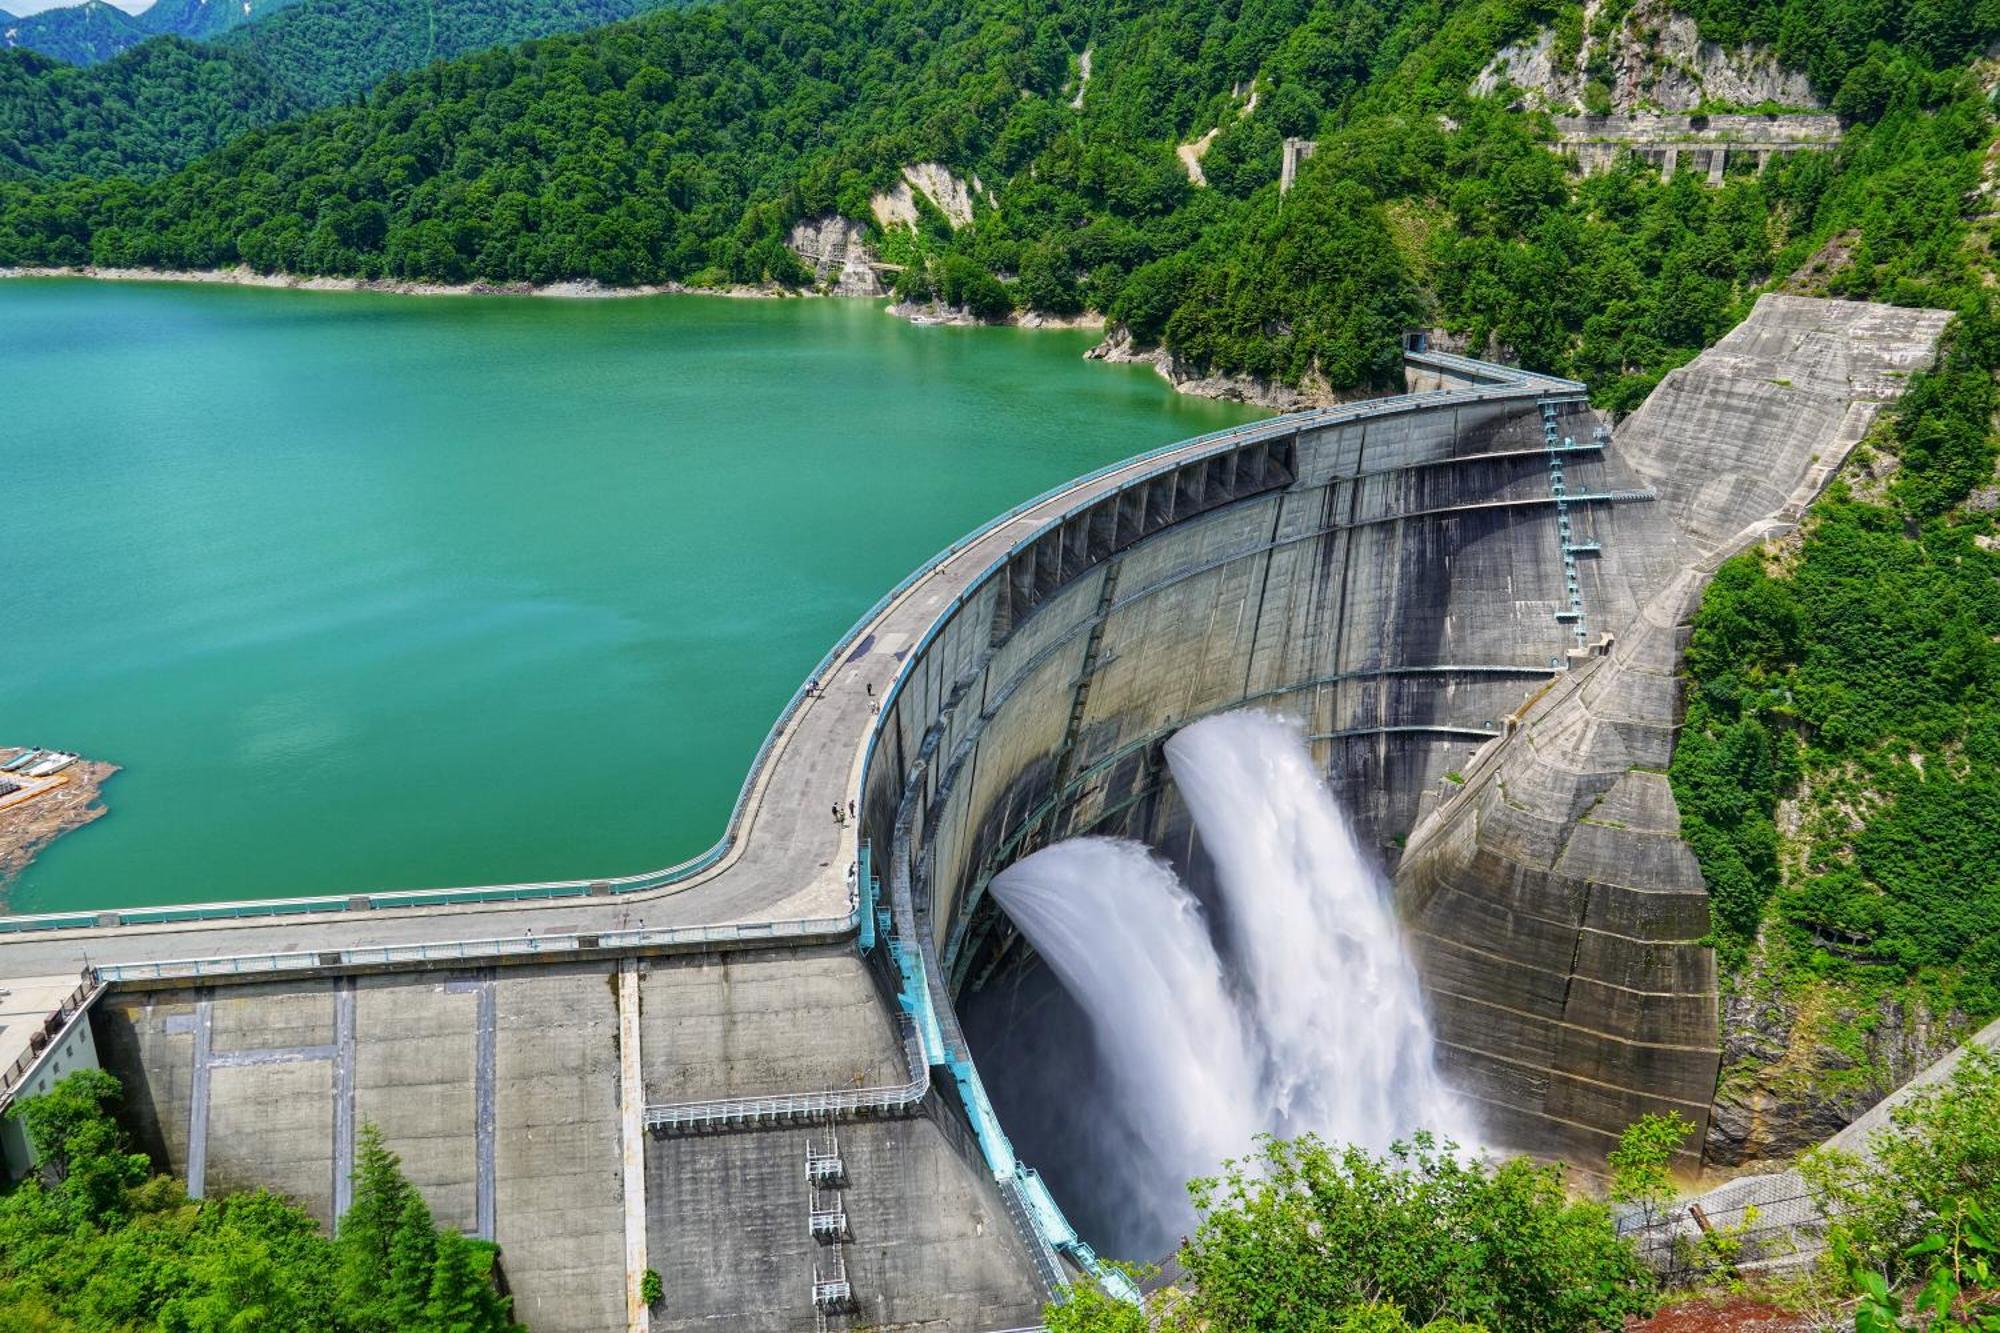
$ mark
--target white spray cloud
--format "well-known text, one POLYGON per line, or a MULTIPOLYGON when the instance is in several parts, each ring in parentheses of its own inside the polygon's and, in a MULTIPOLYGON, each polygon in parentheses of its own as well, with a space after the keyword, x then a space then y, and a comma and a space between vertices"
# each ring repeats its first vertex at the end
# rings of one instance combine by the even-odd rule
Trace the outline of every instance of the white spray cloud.
POLYGON ((1383 878, 1356 843, 1294 724, 1264 713, 1239 712, 1196 722, 1167 743, 1169 765, 1218 874, 1226 937, 1219 949, 1200 906, 1167 865, 1138 843, 1089 837, 1058 844, 1017 862, 993 881, 995 897, 1085 1011, 1109 1066, 1129 1137, 1119 1190, 1163 1231, 1183 1227, 1190 1212, 1182 1182, 1252 1150, 1256 1133, 1305 1133, 1378 1151, 1422 1128, 1471 1145, 1473 1118, 1435 1073, 1432 1033, 1383 878))

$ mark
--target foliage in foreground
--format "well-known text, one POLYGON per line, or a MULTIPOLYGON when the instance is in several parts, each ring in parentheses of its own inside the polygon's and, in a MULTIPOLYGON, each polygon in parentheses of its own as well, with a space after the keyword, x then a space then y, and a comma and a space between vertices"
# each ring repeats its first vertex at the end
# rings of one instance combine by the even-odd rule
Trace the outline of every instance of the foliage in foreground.
POLYGON ((1818 1201, 1833 1219, 1828 1235, 1831 1260, 1842 1271, 1860 1269, 1876 1273, 1892 1284, 1906 1282, 1921 1269, 1909 1252, 1932 1236, 1948 1232, 1969 1207, 2000 1216, 2000 1054, 1969 1045, 1947 1080, 1917 1090, 1892 1112, 1890 1125, 1870 1138, 1868 1159, 1823 1148, 1807 1155, 1800 1164, 1818 1201))
POLYGON ((1137 1333, 1149 1327, 1168 1330, 1226 1329, 1248 1333, 1399 1333, 1415 1327, 1445 1333, 1471 1328, 1567 1333, 1619 1328, 1627 1316, 1651 1312, 1653 1277, 1629 1245, 1616 1237, 1604 1206, 1567 1198, 1560 1170, 1517 1158, 1500 1164, 1463 1162, 1452 1148, 1423 1136, 1381 1158, 1352 1147, 1339 1151, 1312 1137, 1267 1141, 1261 1155, 1230 1165, 1223 1177, 1190 1185, 1201 1221, 1179 1256, 1188 1280, 1146 1314, 1087 1289, 1044 1313, 1052 1333, 1137 1333))
POLYGON ((65 1076, 52 1091, 14 1107, 43 1157, 40 1172, 0 1199, 0 1328, 52 1333, 155 1328, 167 1333, 513 1333, 508 1301, 493 1289, 494 1247, 439 1228, 372 1126, 362 1130, 352 1203, 337 1240, 328 1240, 304 1210, 263 1190, 196 1202, 173 1179, 151 1174, 148 1158, 131 1152, 111 1113, 122 1093, 116 1078, 96 1069, 65 1076))
POLYGON ((1967 1047, 1948 1079, 1918 1090, 1892 1112, 1890 1124, 1870 1137, 1868 1158, 1825 1148, 1809 1154, 1799 1164, 1818 1202, 1829 1218, 1825 1267, 1860 1297, 1855 1319, 1859 1333, 1887 1333, 1890 1329, 1968 1325, 1987 1333, 2000 1328, 2000 1160, 2000 1055, 1974 1044, 1967 1047))

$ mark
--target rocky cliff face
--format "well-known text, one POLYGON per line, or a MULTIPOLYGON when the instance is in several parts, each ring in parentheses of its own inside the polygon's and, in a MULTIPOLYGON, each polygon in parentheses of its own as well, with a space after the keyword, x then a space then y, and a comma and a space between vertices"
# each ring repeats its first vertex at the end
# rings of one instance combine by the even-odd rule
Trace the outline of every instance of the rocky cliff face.
POLYGON ((1726 48, 1700 38, 1694 19, 1654 0, 1640 0, 1606 38, 1591 32, 1601 4, 1595 0, 1585 5, 1585 34, 1575 53, 1558 53, 1555 32, 1545 27, 1532 38, 1503 49, 1473 83, 1474 93, 1491 94, 1505 82, 1521 92, 1530 104, 1556 111, 1605 110, 1587 107, 1586 91, 1595 80, 1609 96, 1609 110, 1620 112, 1639 110, 1688 111, 1715 101, 1751 107, 1766 103, 1808 109, 1820 107, 1804 74, 1782 68, 1768 50, 1754 46, 1726 48))
POLYGON ((1128 329, 1113 325, 1104 340, 1084 354, 1089 359, 1150 365, 1181 394, 1248 403, 1288 412, 1355 401, 1374 396, 1366 392, 1347 392, 1333 389, 1324 379, 1314 374, 1296 387, 1244 376, 1210 374, 1183 361, 1163 346, 1143 348, 1136 345, 1128 329))
POLYGON ((1707 1165, 1726 1168, 1784 1159, 1837 1133, 1964 1039, 1968 1028, 1963 1015, 1936 1015, 1915 994, 1886 992, 1869 1007, 1854 1006, 1850 997, 1810 983, 1789 993, 1776 987, 1760 959, 1733 981, 1722 1001, 1723 1070, 1711 1112, 1704 1153, 1707 1165))
POLYGON ((920 193, 939 209, 954 227, 966 226, 972 219, 972 200, 974 193, 986 193, 982 184, 975 176, 969 184, 938 163, 924 162, 905 166, 895 188, 872 196, 870 206, 879 224, 885 228, 896 225, 914 225, 919 217, 914 197, 920 193))
POLYGON ((788 246, 813 273, 817 284, 837 296, 877 297, 884 294, 885 289, 872 265, 874 256, 866 241, 866 230, 862 223, 836 215, 826 215, 799 221, 786 239, 788 246))

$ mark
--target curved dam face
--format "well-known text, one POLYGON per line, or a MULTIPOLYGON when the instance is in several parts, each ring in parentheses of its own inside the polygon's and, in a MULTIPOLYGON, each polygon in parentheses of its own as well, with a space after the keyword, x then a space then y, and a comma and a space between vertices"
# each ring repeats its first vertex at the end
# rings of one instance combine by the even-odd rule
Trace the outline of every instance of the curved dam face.
POLYGON ((1933 313, 1769 296, 1746 323, 1612 435, 1587 407, 1584 386, 1436 355, 1409 356, 1411 394, 1252 427, 1062 512, 1012 549, 910 649, 871 757, 864 814, 882 872, 915 910, 940 1014, 1019 945, 986 891, 996 872, 1049 842, 1088 833, 1136 837, 1188 867, 1204 855, 1162 759, 1162 743, 1190 721, 1250 704, 1296 717, 1362 838, 1393 868, 1450 1082, 1476 1102, 1492 1145, 1599 1164, 1621 1129, 1646 1111, 1678 1110, 1704 1131, 1720 1056, 1706 895, 1664 776, 1680 711, 1675 676, 1685 625, 1716 562, 1800 511, 1906 374, 1926 363, 1942 320, 1933 313))

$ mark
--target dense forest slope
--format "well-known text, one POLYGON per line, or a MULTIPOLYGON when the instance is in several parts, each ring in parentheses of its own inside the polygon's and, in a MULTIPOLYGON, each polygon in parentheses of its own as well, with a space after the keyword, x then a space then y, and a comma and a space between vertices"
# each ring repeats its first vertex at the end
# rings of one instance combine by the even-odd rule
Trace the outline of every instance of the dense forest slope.
MULTIPOLYGON (((863 237, 894 269, 897 294, 979 313, 1100 311, 1133 347, 1156 347, 1190 373, 1303 386, 1322 397, 1393 386, 1402 331, 1427 326, 1470 347, 1590 381, 1601 405, 1626 409, 1773 288, 1965 310, 1945 364, 1912 391, 1797 539, 1726 568, 1695 627, 1689 721, 1673 775, 1687 830, 1710 882, 1727 985, 1727 1061, 1715 1156, 1769 1154, 1858 1110, 1972 1020, 2000 1012, 2000 807, 1993 783, 2000 668, 1992 370, 2000 358, 1990 307, 1995 6, 1982 0, 1689 0, 1678 17, 1651 3, 1440 0, 722 0, 390 75, 364 97, 247 133, 169 176, 0 182, 0 264, 219 268, 445 282, 806 285, 812 277, 786 242, 793 232, 863 237), (1707 72, 1697 106, 1716 111, 1717 88, 1778 89, 1836 110, 1844 135, 1831 151, 1737 160, 1717 184, 1630 161, 1581 179, 1549 147, 1548 109, 1647 104, 1669 27, 1707 72), (1289 194, 1277 182, 1287 138, 1315 144, 1289 194), (1539 51, 1550 74, 1522 87, 1502 53, 1539 51)), ((40 150, 82 160, 64 124, 0 152, 58 176, 40 150)), ((305 1, 226 44, 237 52, 327 1, 305 1)))
POLYGON ((179 38, 158 38, 86 70, 25 51, 0 53, 0 177, 154 174, 193 159, 254 129, 306 110, 298 98, 251 61, 236 53, 218 53, 179 38))
POLYGON ((366 90, 391 71, 417 69, 431 62, 534 37, 581 30, 636 15, 679 0, 298 0, 294 7, 268 21, 237 28, 216 44, 218 51, 245 54, 308 107, 327 105, 366 90))
POLYGON ((1969 16, 1944 46, 1905 41, 1911 7, 1738 7, 1705 15, 1713 24, 1807 26, 1817 35, 1814 88, 1853 114, 1843 147, 1732 175, 1718 190, 1635 167, 1575 183, 1505 93, 1475 99, 1470 87, 1501 46, 1582 11, 1515 0, 1268 0, 1264 3, 956 0, 730 0, 454 61, 380 84, 367 99, 249 135, 164 181, 9 186, 0 197, 0 262, 217 267, 457 281, 800 282, 805 275, 783 240, 796 220, 836 213, 876 226, 868 202, 910 163, 936 162, 978 182, 969 225, 953 225, 924 202, 909 234, 885 239, 885 257, 903 261, 902 294, 997 312, 1013 304, 1060 313, 1091 306, 1203 369, 1350 390, 1390 381, 1399 330, 1423 322, 1597 384, 1608 403, 1626 404, 1733 322, 1750 291, 1834 244, 1840 260, 1820 283, 1835 293, 1945 302, 1969 280, 1962 201, 1975 186, 1989 126, 1983 91, 1964 67, 1996 24, 1973 0, 1934 0, 1969 16), (1287 137, 1317 138, 1320 149, 1279 207, 1279 145, 1287 137), (1199 185, 1175 147, 1202 143, 1199 185))
MULTIPOLYGON (((196 44, 171 35, 120 48, 124 54, 84 69, 22 51, 0 52, 0 178, 163 174, 254 129, 361 93, 389 74, 486 47, 611 22, 676 0, 288 0, 286 8, 261 10, 271 16, 233 26, 215 41, 196 44)), ((182 27, 201 30, 200 14, 231 9, 220 0, 162 0, 141 19, 163 7, 190 12, 182 27)), ((93 7, 129 24, 137 21, 94 0, 93 7)), ((80 10, 50 10, 31 22, 80 10)))

